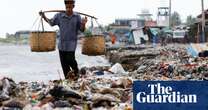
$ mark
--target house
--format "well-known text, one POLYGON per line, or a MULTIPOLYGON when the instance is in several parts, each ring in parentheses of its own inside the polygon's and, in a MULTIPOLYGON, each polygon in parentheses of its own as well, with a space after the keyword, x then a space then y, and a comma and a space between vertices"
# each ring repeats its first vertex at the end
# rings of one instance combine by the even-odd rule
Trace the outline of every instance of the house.
POLYGON ((145 20, 143 19, 132 18, 130 19, 116 19, 115 21, 115 25, 127 26, 135 28, 139 27, 143 27, 145 24, 145 20))
MULTIPOLYGON (((201 33, 202 31, 202 27, 201 29, 202 25, 202 14, 199 14, 197 17, 197 22, 195 24, 197 28, 197 30, 198 30, 196 34, 197 38, 196 36, 196 41, 200 42, 201 40, 202 42, 202 37, 199 37, 203 34, 201 33)), ((208 40, 208 10, 207 8, 204 12, 205 16, 205 42, 207 42, 208 40)))
POLYGON ((145 21, 145 26, 150 27, 152 27, 157 26, 157 22, 155 21, 149 20, 151 21, 145 21))
POLYGON ((111 28, 110 32, 112 32, 116 37, 117 41, 122 42, 127 42, 129 37, 129 32, 130 34, 131 27, 124 25, 117 25, 114 24, 110 25, 110 30, 111 28))
POLYGON ((114 23, 110 25, 111 32, 116 36, 117 41, 122 42, 129 42, 130 34, 130 32, 132 28, 136 28, 143 27, 145 24, 145 20, 143 19, 133 18, 129 18, 131 19, 115 19, 115 22, 114 23))

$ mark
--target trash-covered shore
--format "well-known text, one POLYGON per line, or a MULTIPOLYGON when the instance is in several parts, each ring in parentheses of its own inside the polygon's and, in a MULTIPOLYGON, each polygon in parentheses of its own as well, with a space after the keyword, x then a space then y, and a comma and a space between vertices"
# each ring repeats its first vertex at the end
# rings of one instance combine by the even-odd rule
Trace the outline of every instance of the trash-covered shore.
POLYGON ((132 101, 133 97, 132 88, 133 81, 138 80, 207 80, 208 76, 208 67, 207 63, 208 58, 200 58, 198 57, 194 58, 187 54, 187 45, 176 44, 174 45, 170 45, 163 47, 158 46, 154 48, 150 46, 144 47, 128 47, 122 48, 122 47, 114 49, 110 47, 106 55, 106 56, 112 64, 111 66, 81 67, 80 72, 80 79, 77 81, 71 81, 63 79, 50 81, 50 82, 46 84, 37 82, 23 82, 15 83, 12 79, 3 77, 0 80, 0 103, 1 109, 32 110, 92 110, 132 110, 132 101))
POLYGON ((68 110, 72 109, 73 110, 77 110, 106 109, 113 109, 117 110, 125 108, 131 108, 130 104, 132 103, 132 92, 131 94, 132 79, 125 75, 115 75, 111 72, 107 71, 108 67, 95 67, 93 68, 82 68, 81 73, 81 77, 78 81, 58 80, 51 81, 47 85, 43 83, 33 82, 29 83, 25 82, 21 82, 17 84, 11 79, 7 78, 2 78, 0 83, 1 91, 0 99, 1 108, 8 109, 12 109, 23 110, 21 109, 28 110, 50 110, 54 109, 57 110, 61 109, 68 110))

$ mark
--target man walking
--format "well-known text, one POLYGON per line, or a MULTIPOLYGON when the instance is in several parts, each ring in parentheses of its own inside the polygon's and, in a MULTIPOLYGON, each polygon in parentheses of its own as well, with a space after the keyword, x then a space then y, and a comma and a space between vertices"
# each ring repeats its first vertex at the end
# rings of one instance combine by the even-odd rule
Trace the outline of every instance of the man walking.
POLYGON ((166 34, 162 28, 163 27, 160 27, 159 34, 159 36, 161 40, 161 46, 166 46, 166 36, 167 38, 166 34))
POLYGON ((78 32, 78 31, 82 31, 82 33, 85 29, 85 25, 87 21, 87 17, 86 17, 83 19, 81 19, 81 16, 77 13, 73 11, 73 9, 75 6, 75 1, 73 0, 64 0, 66 11, 57 13, 52 19, 48 19, 43 12, 39 12, 39 13, 44 19, 47 22, 52 26, 58 25, 60 32, 60 36, 58 42, 58 46, 60 59, 63 71, 65 78, 69 78, 73 80, 77 80, 79 77, 79 71, 77 62, 75 58, 75 49, 76 51, 78 36, 77 38, 78 32))

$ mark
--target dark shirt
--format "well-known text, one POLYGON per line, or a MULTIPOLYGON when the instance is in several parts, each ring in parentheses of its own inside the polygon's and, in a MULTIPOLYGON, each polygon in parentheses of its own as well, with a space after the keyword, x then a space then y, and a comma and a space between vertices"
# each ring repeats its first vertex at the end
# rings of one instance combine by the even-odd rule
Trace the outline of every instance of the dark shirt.
POLYGON ((162 40, 163 39, 166 37, 166 33, 162 30, 160 30, 159 32, 159 36, 162 40))

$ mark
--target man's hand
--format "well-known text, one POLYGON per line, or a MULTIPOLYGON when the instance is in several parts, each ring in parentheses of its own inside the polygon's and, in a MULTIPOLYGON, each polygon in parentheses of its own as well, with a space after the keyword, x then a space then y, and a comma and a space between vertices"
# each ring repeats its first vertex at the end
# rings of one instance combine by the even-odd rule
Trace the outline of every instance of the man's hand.
POLYGON ((81 30, 83 33, 85 29, 85 25, 87 22, 88 21, 86 16, 82 19, 81 24, 81 30))
POLYGON ((40 11, 39 14, 45 21, 49 23, 49 19, 46 17, 44 12, 40 11))
POLYGON ((40 11, 39 14, 42 18, 44 16, 44 12, 40 11))
POLYGON ((86 16, 82 19, 82 24, 85 25, 86 24, 88 20, 86 16))

